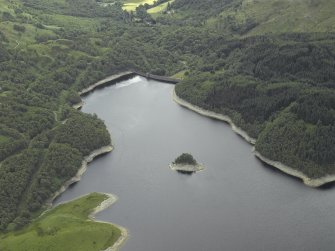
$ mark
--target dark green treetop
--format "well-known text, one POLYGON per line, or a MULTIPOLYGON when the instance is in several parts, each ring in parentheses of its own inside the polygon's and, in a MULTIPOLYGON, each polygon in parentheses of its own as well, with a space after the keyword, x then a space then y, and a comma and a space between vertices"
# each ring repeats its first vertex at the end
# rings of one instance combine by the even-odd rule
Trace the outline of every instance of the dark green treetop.
POLYGON ((187 153, 182 153, 180 156, 175 159, 174 164, 183 164, 196 165, 197 163, 196 161, 191 154, 187 153))

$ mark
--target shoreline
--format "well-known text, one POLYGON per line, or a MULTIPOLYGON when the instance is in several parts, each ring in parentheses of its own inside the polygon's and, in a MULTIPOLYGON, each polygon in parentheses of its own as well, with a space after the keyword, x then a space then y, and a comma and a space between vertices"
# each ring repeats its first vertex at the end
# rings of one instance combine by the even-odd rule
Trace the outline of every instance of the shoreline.
MULTIPOLYGON (((148 73, 143 73, 133 70, 129 70, 127 71, 126 71, 111 75, 85 88, 78 92, 79 96, 85 95, 91 92, 95 89, 107 85, 111 82, 117 81, 122 79, 125 78, 137 75, 140 76, 144 77, 148 79, 156 80, 168 83, 174 84, 179 82, 181 80, 165 76, 161 76, 148 73)), ((77 106, 83 103, 79 103, 73 106, 77 106)))
MULTIPOLYGON (((126 71, 116 74, 114 74, 103 79, 85 88, 78 92, 78 95, 81 97, 90 93, 91 92, 92 92, 97 88, 102 87, 109 84, 111 82, 119 80, 136 74, 132 71, 126 71)), ((83 107, 84 103, 82 99, 81 100, 81 101, 71 106, 75 109, 78 110, 79 110, 83 107)))
MULTIPOLYGON (((83 96, 88 94, 93 91, 97 88, 102 87, 106 85, 109 85, 109 83, 124 79, 125 78, 138 75, 139 76, 154 80, 160 81, 172 84, 176 84, 176 83, 180 82, 180 79, 177 79, 169 77, 150 74, 151 73, 142 73, 134 70, 130 70, 128 71, 122 72, 115 74, 109 76, 85 88, 78 92, 78 96, 83 96)), ((83 107, 84 103, 82 100, 79 103, 72 105, 72 108, 79 110, 83 107)))
POLYGON ((202 171, 204 170, 204 166, 200 164, 193 165, 183 164, 176 164, 172 163, 170 164, 169 165, 170 169, 175 171, 188 172, 197 172, 202 171))
MULTIPOLYGON (((50 209, 53 205, 54 200, 69 188, 73 184, 81 180, 82 175, 84 174, 88 167, 88 164, 93 161, 96 157, 107 153, 113 150, 113 145, 108 145, 92 151, 89 155, 83 157, 81 166, 78 170, 75 176, 66 181, 65 182, 58 191, 55 192, 51 198, 47 200, 46 204, 47 208, 40 216, 50 209)), ((93 91, 97 88, 102 87, 105 85, 109 85, 109 83, 129 77, 137 75, 150 79, 167 82, 168 83, 175 83, 179 82, 179 80, 168 77, 153 75, 148 73, 146 74, 135 71, 125 71, 107 77, 89 86, 78 92, 79 96, 86 95, 93 91)), ((121 226, 109 222, 99 221, 95 221, 110 224, 120 229, 121 233, 120 238, 116 241, 112 247, 110 247, 102 251, 117 251, 124 243, 128 237, 128 233, 127 229, 121 226)), ((115 203, 118 198, 114 195, 105 193, 109 198, 99 205, 89 217, 92 221, 94 219, 94 215, 115 203)), ((80 110, 84 104, 82 100, 78 103, 71 106, 76 110, 80 110)))
POLYGON ((109 224, 117 228, 121 231, 121 234, 117 241, 113 244, 113 246, 107 248, 107 249, 101 251, 115 251, 119 250, 122 245, 124 244, 128 237, 128 230, 125 228, 119 225, 109 222, 105 221, 101 221, 95 220, 95 215, 113 205, 118 199, 116 195, 108 193, 102 193, 107 196, 109 197, 106 200, 102 201, 100 205, 99 205, 95 208, 94 209, 88 217, 90 220, 95 222, 109 224))
MULTIPOLYGON (((255 147, 253 147, 253 152, 256 157, 263 162, 279 170, 288 175, 301 179, 305 185, 311 187, 316 188, 335 181, 335 175, 326 175, 326 176, 314 179, 309 177, 300 171, 294 169, 278 161, 271 160, 265 157, 255 150, 255 147)), ((255 145, 256 139, 252 138, 244 131, 236 126, 228 116, 206 110, 200 107, 194 105, 178 97, 174 88, 173 93, 173 99, 176 103, 193 111, 207 117, 213 118, 227 122, 231 126, 232 130, 246 140, 249 144, 255 145)))
POLYGON ((174 78, 166 76, 156 75, 149 73, 142 73, 135 70, 131 72, 133 72, 136 76, 137 75, 144 77, 148 79, 155 80, 172 84, 175 84, 181 81, 181 79, 174 78))
POLYGON ((251 137, 244 131, 240 128, 235 125, 229 116, 228 116, 211 111, 202 108, 198 106, 192 104, 184 100, 177 96, 177 95, 174 87, 173 92, 173 100, 178 104, 204 116, 212 118, 223 121, 229 124, 234 132, 240 136, 244 139, 249 143, 253 145, 256 143, 256 139, 255 139, 251 137))
POLYGON ((113 150, 113 146, 112 145, 109 145, 102 147, 93 151, 88 155, 83 158, 81 166, 78 170, 75 176, 74 176, 65 182, 58 191, 56 191, 53 195, 46 203, 46 204, 48 208, 52 207, 53 203, 54 200, 64 192, 68 189, 69 186, 81 180, 82 175, 84 174, 88 167, 88 164, 93 161, 93 159, 97 157, 98 156, 111 152, 113 150))
MULTIPOLYGON (((78 170, 75 176, 74 176, 64 183, 60 189, 54 193, 54 195, 46 202, 47 208, 39 217, 40 217, 46 212, 50 210, 53 205, 54 200, 64 192, 68 189, 69 186, 81 180, 82 175, 86 172, 89 163, 93 161, 97 157, 103 155, 112 151, 114 147, 111 145, 107 145, 92 151, 89 155, 85 156, 82 162, 81 166, 78 170)), ((94 208, 92 212, 88 216, 89 220, 96 222, 104 223, 109 224, 119 229, 121 233, 120 237, 117 240, 113 245, 102 251, 118 251, 123 244, 124 244, 128 237, 128 230, 122 226, 109 222, 105 221, 101 221, 95 220, 95 215, 113 205, 119 198, 115 195, 107 193, 102 193, 109 197, 107 199, 101 202, 101 204, 94 208)), ((60 203, 62 204, 72 201, 67 201, 60 203)), ((77 197, 72 200, 74 200, 79 198, 84 196, 77 197)))
POLYGON ((73 108, 77 110, 79 110, 83 107, 84 103, 82 100, 78 103, 73 105, 72 104, 72 108, 73 108))
POLYGON ((136 74, 132 71, 126 71, 124 72, 123 72, 109 76, 87 87, 78 92, 79 95, 81 96, 87 94, 91 92, 95 89, 109 83, 120 79, 126 77, 136 74))
POLYGON ((253 152, 256 157, 263 162, 269 165, 278 169, 284 173, 297 178, 301 179, 305 185, 311 187, 316 188, 324 185, 328 183, 333 182, 335 181, 335 175, 330 175, 324 176, 320 178, 316 178, 314 179, 309 177, 300 171, 294 169, 278 161, 271 160, 267 158, 253 148, 253 152))
MULTIPOLYGON (((120 237, 117 240, 113 245, 113 246, 109 247, 106 249, 100 251, 118 251, 123 244, 124 244, 127 239, 129 235, 127 229, 117 224, 112 223, 107 221, 103 221, 97 220, 95 218, 96 214, 97 214, 111 206, 119 199, 116 195, 108 193, 99 193, 106 195, 108 198, 104 200, 97 206, 93 209, 91 213, 87 216, 88 220, 98 223, 102 223, 111 225, 119 229, 121 233, 120 237)), ((88 193, 67 201, 65 201, 56 206, 55 208, 59 206, 60 205, 68 203, 74 200, 76 200, 86 196, 90 194, 91 193, 88 193)), ((38 217, 40 217, 51 209, 47 209, 38 217)))

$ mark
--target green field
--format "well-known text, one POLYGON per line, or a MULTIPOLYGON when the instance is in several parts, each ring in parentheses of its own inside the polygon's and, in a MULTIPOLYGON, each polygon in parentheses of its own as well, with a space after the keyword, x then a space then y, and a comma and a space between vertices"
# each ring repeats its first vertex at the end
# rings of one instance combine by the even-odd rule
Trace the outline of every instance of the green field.
POLYGON ((167 2, 166 2, 159 5, 155 7, 149 9, 146 11, 150 14, 156 14, 161 13, 166 10, 166 9, 168 5, 169 2, 170 4, 174 2, 174 0, 172 0, 167 2))
POLYGON ((127 11, 135 11, 136 9, 136 7, 140 6, 138 5, 143 5, 147 3, 148 4, 150 5, 154 3, 154 0, 127 0, 125 1, 124 2, 123 9, 127 11))
POLYGON ((107 223, 94 222, 88 218, 89 215, 95 207, 108 198, 105 194, 93 193, 75 200, 58 206, 47 212, 23 229, 19 231, 0 235, 0 251, 22 251, 26 250, 33 251, 58 250, 84 251, 103 250, 113 245, 119 238, 122 232, 116 227, 107 223))

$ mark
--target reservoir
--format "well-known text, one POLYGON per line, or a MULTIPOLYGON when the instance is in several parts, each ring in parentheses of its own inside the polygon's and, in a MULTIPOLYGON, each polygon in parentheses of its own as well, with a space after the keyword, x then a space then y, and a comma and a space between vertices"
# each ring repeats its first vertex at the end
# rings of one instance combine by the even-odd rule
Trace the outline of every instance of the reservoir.
POLYGON ((72 186, 57 199, 56 204, 95 191, 115 194, 120 198, 113 206, 98 214, 97 219, 118 224, 128 229, 130 236, 120 251, 191 251, 300 250, 334 250, 335 242, 335 188, 317 189, 306 187, 303 183, 261 163, 252 153, 252 146, 232 131, 229 125, 197 114, 178 105, 172 99, 173 85, 136 76, 132 78, 95 91, 82 99, 86 103, 81 110, 86 113, 94 113, 104 120, 111 134, 114 148, 112 152, 93 161, 79 183, 72 186), (181 174, 171 170, 168 165, 183 152, 191 153, 197 161, 204 165, 205 170, 192 175, 181 174))

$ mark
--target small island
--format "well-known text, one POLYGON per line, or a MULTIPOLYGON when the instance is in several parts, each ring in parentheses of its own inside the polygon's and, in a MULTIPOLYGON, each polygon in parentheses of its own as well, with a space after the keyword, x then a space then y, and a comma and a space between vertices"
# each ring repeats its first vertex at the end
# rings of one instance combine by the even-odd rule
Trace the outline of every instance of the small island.
POLYGON ((205 168, 195 160, 191 154, 187 153, 183 153, 178 157, 176 158, 174 162, 173 162, 169 165, 171 169, 182 173, 192 173, 203 170, 205 168))

